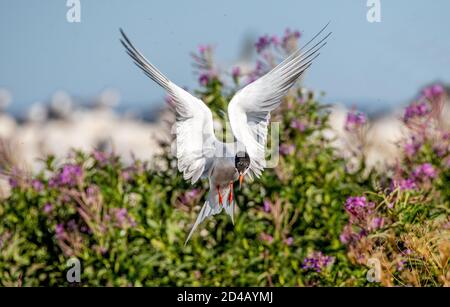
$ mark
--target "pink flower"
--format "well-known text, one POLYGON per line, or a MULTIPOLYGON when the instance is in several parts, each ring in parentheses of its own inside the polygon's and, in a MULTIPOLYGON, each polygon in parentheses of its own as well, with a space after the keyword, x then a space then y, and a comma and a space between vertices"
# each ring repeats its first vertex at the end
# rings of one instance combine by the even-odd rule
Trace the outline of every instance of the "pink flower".
POLYGON ((293 237, 289 237, 285 239, 284 242, 286 245, 291 246, 293 243, 293 237))
POLYGON ((32 187, 34 191, 39 192, 43 190, 44 186, 44 185, 40 180, 34 179, 33 179, 31 183, 32 187))
POLYGON ((414 103, 409 106, 405 109, 404 120, 405 123, 409 122, 412 118, 418 117, 422 117, 426 115, 430 112, 428 105, 426 103, 422 102, 423 103, 414 103))
POLYGON ((320 272, 325 268, 331 265, 334 261, 334 257, 328 256, 323 255, 322 252, 314 252, 308 257, 304 258, 303 262, 302 267, 305 270, 315 270, 316 272, 320 272))
POLYGON ((64 236, 65 230, 63 224, 57 224, 55 227, 55 233, 57 238, 60 239, 64 236))
POLYGON ((280 153, 285 156, 292 154, 295 150, 295 146, 292 144, 288 145, 286 144, 282 144, 280 147, 280 153))
POLYGON ((203 55, 207 52, 211 51, 211 49, 212 49, 210 45, 200 45, 198 48, 198 52, 202 55, 203 55))
POLYGON ((273 237, 271 235, 264 233, 261 234, 261 239, 264 241, 268 242, 270 245, 273 241, 273 237))
POLYGON ((415 168, 415 169, 413 172, 413 176, 418 179, 428 179, 435 178, 437 174, 437 173, 433 166, 429 163, 425 163, 421 165, 415 168))
POLYGON ((404 191, 408 190, 412 190, 416 189, 417 186, 415 180, 410 178, 408 179, 402 179, 395 184, 393 185, 400 187, 401 190, 404 191))
POLYGON ((352 131, 357 128, 363 126, 366 122, 367 120, 365 114, 358 112, 352 111, 347 113, 347 116, 345 124, 345 129, 348 131, 352 131))
POLYGON ((412 157, 421 149, 422 145, 422 143, 418 142, 414 139, 409 143, 406 143, 404 146, 404 150, 407 155, 407 156, 412 157))
POLYGON ((306 126, 300 121, 296 119, 294 119, 291 123, 291 128, 298 130, 301 132, 304 132, 306 128, 306 126))
POLYGON ((271 207, 271 203, 270 201, 266 199, 266 201, 265 199, 263 203, 264 205, 264 211, 268 213, 269 211, 270 213, 271 207))
POLYGON ((257 53, 261 53, 264 50, 269 47, 271 42, 271 38, 267 35, 263 35, 265 36, 261 36, 255 44, 255 46, 257 53))
POLYGON ((51 212, 53 208, 51 204, 49 203, 45 204, 45 205, 43 209, 44 213, 48 213, 47 214, 51 212))
POLYGON ((382 228, 384 225, 384 218, 376 217, 375 217, 371 220, 370 227, 372 230, 376 230, 382 228))
POLYGON ((199 76, 199 83, 203 86, 207 86, 210 81, 210 77, 209 74, 205 73, 204 73, 199 76))
POLYGON ((108 155, 104 152, 98 150, 94 150, 93 152, 93 156, 96 161, 101 165, 104 165, 108 160, 108 155))
POLYGON ((422 91, 422 95, 427 99, 431 100, 440 98, 445 92, 445 90, 443 86, 439 84, 437 84, 426 88, 422 91))
POLYGON ((281 42, 279 37, 277 35, 273 35, 271 38, 271 43, 275 46, 281 45, 280 44, 281 42))
POLYGON ((284 49, 289 49, 290 44, 291 42, 295 42, 301 37, 301 33, 298 31, 291 31, 288 27, 285 31, 285 33, 282 39, 282 45, 284 49))
POLYGON ((241 76, 241 71, 240 67, 237 66, 233 68, 232 71, 232 77, 235 81, 236 80, 241 76))

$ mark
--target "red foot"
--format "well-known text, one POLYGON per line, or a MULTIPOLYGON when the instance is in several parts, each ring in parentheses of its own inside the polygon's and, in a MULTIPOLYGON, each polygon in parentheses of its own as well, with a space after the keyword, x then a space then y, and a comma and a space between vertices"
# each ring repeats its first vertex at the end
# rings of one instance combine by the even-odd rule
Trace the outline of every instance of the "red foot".
POLYGON ((230 205, 231 205, 231 204, 233 200, 233 182, 230 182, 230 188, 229 197, 228 201, 230 205))
POLYGON ((216 188, 218 193, 219 200, 219 204, 223 206, 223 199, 221 194, 219 184, 216 188))

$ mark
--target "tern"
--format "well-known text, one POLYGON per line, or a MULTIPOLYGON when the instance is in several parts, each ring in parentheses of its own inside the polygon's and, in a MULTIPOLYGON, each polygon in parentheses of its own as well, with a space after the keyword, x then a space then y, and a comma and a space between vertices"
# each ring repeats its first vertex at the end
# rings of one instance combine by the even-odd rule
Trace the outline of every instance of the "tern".
POLYGON ((302 47, 294 51, 278 65, 261 77, 239 90, 230 101, 228 107, 228 116, 232 132, 237 141, 234 147, 217 140, 214 131, 212 113, 205 103, 171 81, 146 59, 139 50, 135 48, 122 29, 120 29, 122 37, 120 41, 136 65, 152 80, 164 89, 171 98, 175 104, 176 122, 176 154, 178 170, 183 173, 184 180, 190 180, 193 185, 201 178, 208 178, 210 189, 206 200, 185 242, 187 244, 195 230, 207 217, 218 214, 224 209, 234 223, 234 182, 238 180, 241 186, 245 176, 259 178, 266 165, 265 152, 270 112, 277 108, 288 91, 310 66, 319 55, 319 50, 326 45, 331 32, 325 33, 328 24, 302 47))

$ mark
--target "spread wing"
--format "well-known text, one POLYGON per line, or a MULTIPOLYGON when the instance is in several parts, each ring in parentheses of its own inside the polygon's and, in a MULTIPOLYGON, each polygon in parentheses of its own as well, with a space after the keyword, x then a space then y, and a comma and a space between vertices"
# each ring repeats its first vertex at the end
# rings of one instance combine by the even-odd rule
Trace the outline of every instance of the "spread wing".
POLYGON ((194 184, 202 175, 207 173, 211 164, 214 153, 215 147, 218 141, 215 136, 213 128, 213 120, 211 111, 203 102, 172 82, 166 77, 154 66, 135 48, 121 28, 120 30, 122 37, 121 42, 129 55, 137 66, 151 79, 167 91, 174 102, 176 107, 176 156, 178 160, 178 170, 183 173, 184 179, 189 180, 194 184))
POLYGON ((234 135, 238 141, 244 145, 251 159, 249 170, 249 175, 259 177, 265 166, 265 148, 267 140, 267 132, 270 116, 270 112, 279 106, 281 100, 304 72, 310 67, 314 59, 319 56, 319 50, 327 44, 326 40, 331 34, 322 35, 329 24, 327 24, 323 29, 301 48, 294 52, 282 62, 265 75, 238 91, 232 99, 228 107, 228 113, 231 127, 234 135))

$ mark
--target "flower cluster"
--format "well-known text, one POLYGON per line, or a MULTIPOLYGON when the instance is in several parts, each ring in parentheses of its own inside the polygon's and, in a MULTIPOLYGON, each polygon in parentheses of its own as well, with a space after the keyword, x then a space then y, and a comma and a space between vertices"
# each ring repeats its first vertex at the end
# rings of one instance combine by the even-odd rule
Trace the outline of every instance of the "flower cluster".
POLYGON ((263 52, 263 51, 271 45, 272 41, 272 40, 268 35, 264 35, 264 36, 259 37, 258 41, 255 44, 256 52, 259 53, 263 52))
POLYGON ((429 105, 425 102, 420 102, 418 103, 413 103, 405 109, 405 111, 403 119, 405 123, 407 123, 412 120, 411 119, 415 118, 419 118, 424 116, 430 113, 429 105))
POLYGON ((113 212, 116 224, 119 228, 134 227, 136 226, 136 223, 133 217, 131 217, 126 208, 115 208, 117 209, 113 209, 113 212))
POLYGON ((405 154, 409 157, 411 157, 415 156, 418 151, 422 148, 423 144, 423 142, 419 141, 416 137, 412 137, 411 141, 404 144, 404 150, 405 154))
POLYGON ((83 171, 81 166, 74 164, 65 164, 58 174, 49 180, 49 186, 52 187, 60 187, 64 186, 71 187, 76 186, 82 179, 83 175, 83 171))
POLYGON ((181 195, 180 200, 182 204, 186 205, 190 204, 195 200, 201 195, 201 190, 199 189, 193 189, 188 191, 187 191, 181 195))
POLYGON ((281 144, 280 147, 280 151, 281 155, 286 156, 293 154, 295 151, 295 145, 291 144, 281 144))
POLYGON ((375 210, 375 203, 369 202, 365 196, 348 197, 345 203, 345 208, 349 216, 349 224, 345 226, 340 236, 341 242, 345 244, 353 244, 368 234, 382 228, 385 224, 385 218, 378 216, 375 210))
POLYGON ((297 46, 297 42, 300 38, 301 37, 301 33, 298 31, 292 31, 291 29, 287 28, 282 39, 282 46, 285 50, 289 51, 293 51, 297 46))
POLYGON ((441 98, 444 95, 445 91, 445 90, 442 85, 438 84, 436 84, 425 88, 422 92, 422 97, 424 98, 432 101, 433 100, 441 98))
POLYGON ((306 129, 306 125, 301 121, 297 119, 294 119, 291 123, 290 127, 297 130, 301 132, 304 132, 306 129))
POLYGON ((375 205, 371 202, 368 202, 365 196, 358 196, 354 197, 348 197, 345 203, 345 208, 350 214, 352 219, 353 218, 362 219, 368 214, 370 214, 375 205))
POLYGON ((317 272, 320 272, 334 263, 334 257, 325 255, 321 252, 314 252, 308 257, 304 258, 302 265, 303 270, 313 270, 317 272))
POLYGON ((191 55, 194 61, 194 66, 198 75, 198 81, 201 86, 205 87, 212 81, 218 79, 219 75, 213 58, 214 52, 214 48, 210 45, 200 45, 198 49, 198 53, 192 53, 191 55))
POLYGON ((365 125, 367 121, 365 114, 361 112, 352 111, 347 113, 347 115, 345 123, 345 129, 348 131, 352 131, 365 125))

